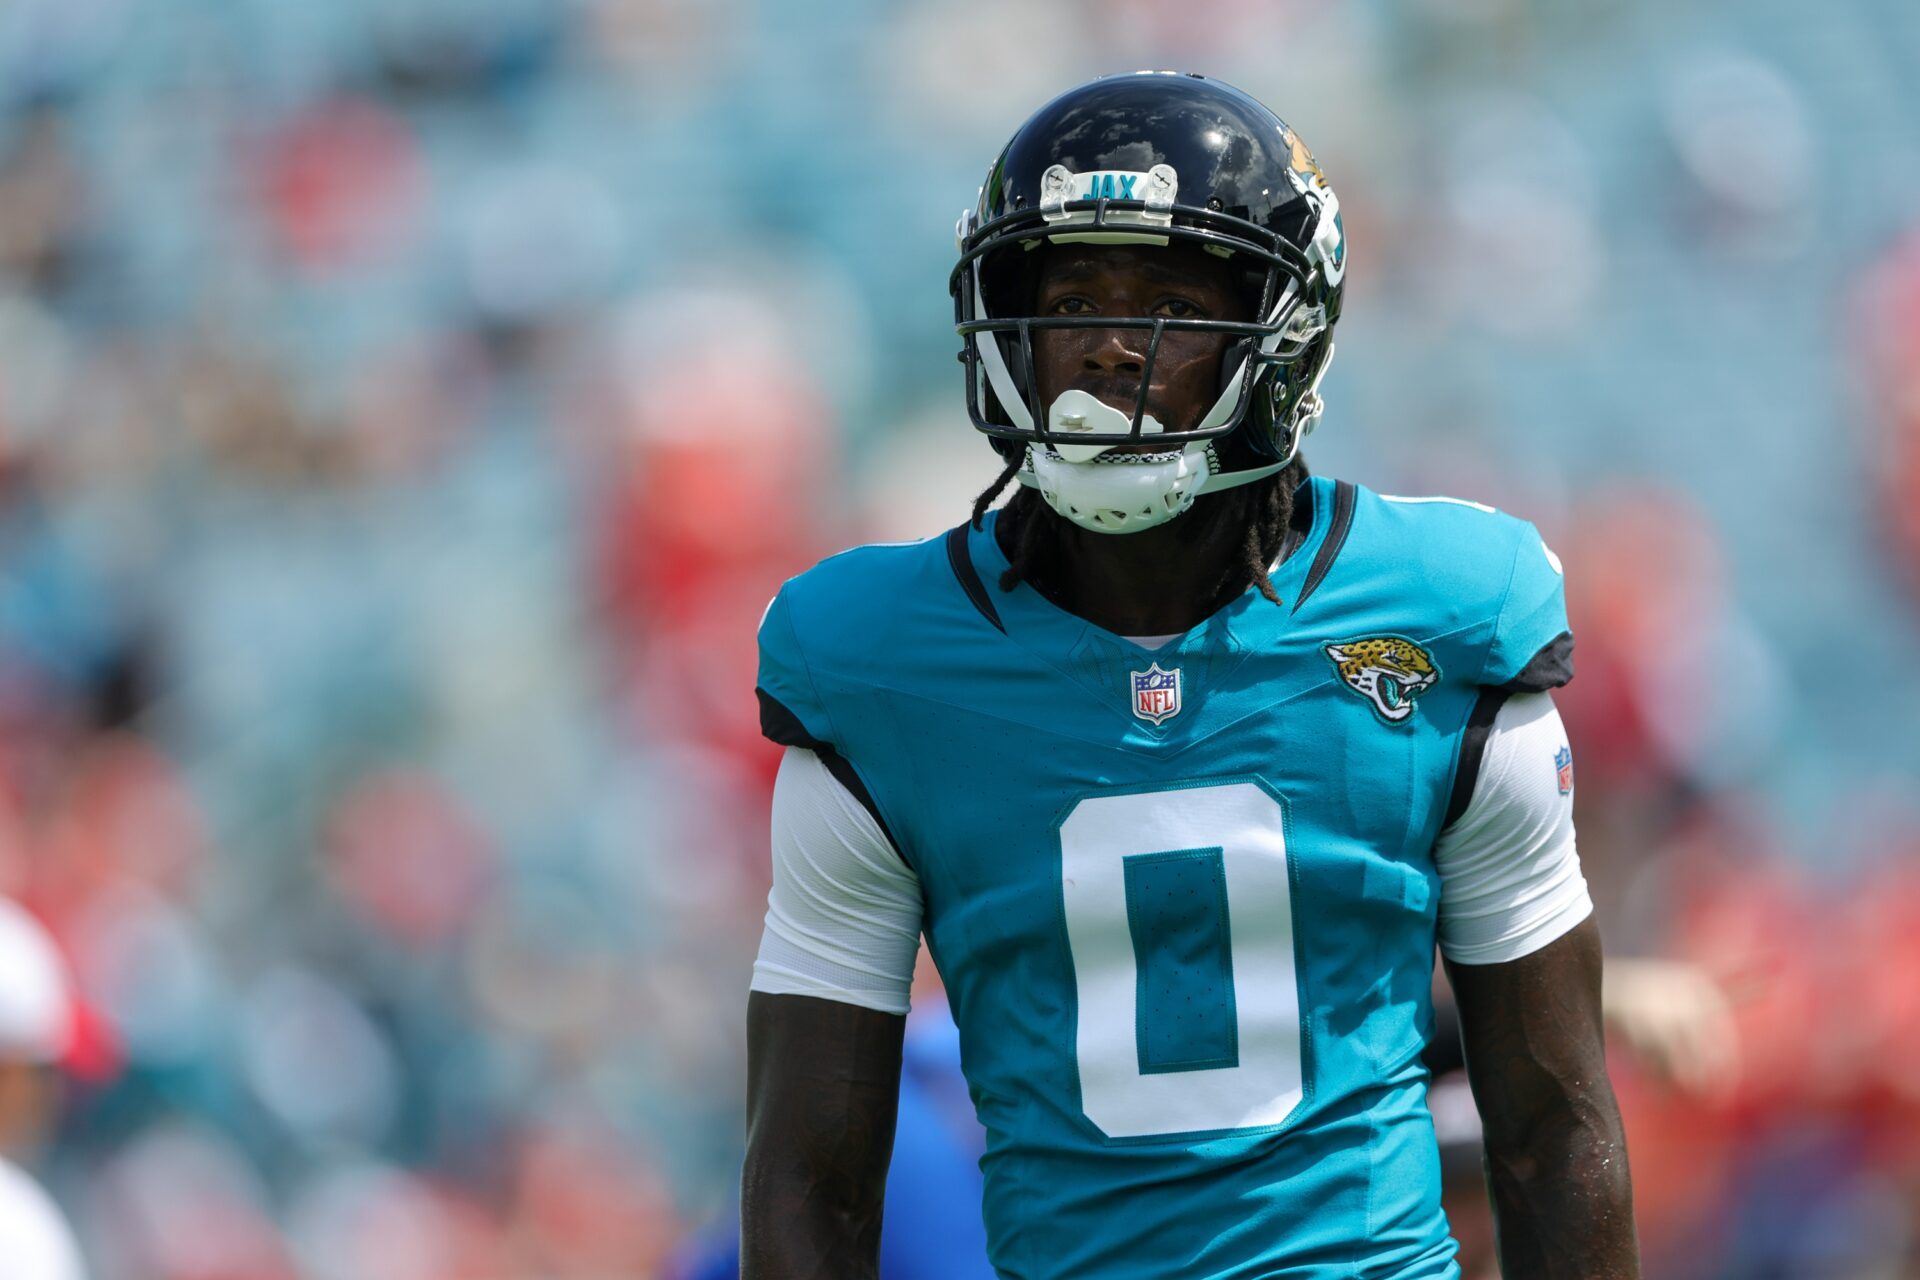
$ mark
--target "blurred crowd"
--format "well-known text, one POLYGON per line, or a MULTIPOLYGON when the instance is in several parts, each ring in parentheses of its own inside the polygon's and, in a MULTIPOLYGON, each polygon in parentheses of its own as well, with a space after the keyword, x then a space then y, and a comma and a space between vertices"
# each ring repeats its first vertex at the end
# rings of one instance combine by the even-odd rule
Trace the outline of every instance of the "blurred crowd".
POLYGON ((0 5, 0 888, 49 931, 72 992, 56 1087, 25 1092, 4 1154, 54 1193, 99 1280, 563 1280, 656 1274, 684 1238, 725 1210, 739 1152, 744 990, 766 892, 765 816, 775 752, 756 735, 754 624, 779 580, 846 543, 945 529, 996 469, 964 420, 946 287, 953 220, 1009 130, 1052 91, 1099 72, 1154 64, 1206 70, 1265 98, 1310 140, 1341 195, 1353 248, 1347 314, 1310 465, 1381 489, 1492 500, 1537 520, 1566 563, 1580 674, 1562 700, 1578 756, 1581 845, 1613 951, 1694 963, 1725 1002, 1726 1028, 1663 1026, 1661 968, 1617 1054, 1651 1277, 1861 1279, 1920 1275, 1920 288, 1920 10, 1902 0, 1667 2, 1188 0, 832 0, 793 6, 730 0, 16 0, 0 5))

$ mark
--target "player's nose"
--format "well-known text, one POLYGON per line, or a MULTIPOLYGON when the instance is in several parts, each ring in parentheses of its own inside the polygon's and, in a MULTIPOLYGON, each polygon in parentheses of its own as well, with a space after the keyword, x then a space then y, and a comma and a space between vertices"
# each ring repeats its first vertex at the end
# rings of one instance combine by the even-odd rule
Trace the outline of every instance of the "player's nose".
POLYGON ((1090 341, 1083 355, 1083 371, 1137 375, 1144 371, 1145 349, 1145 333, 1141 330, 1111 328, 1088 330, 1090 341))

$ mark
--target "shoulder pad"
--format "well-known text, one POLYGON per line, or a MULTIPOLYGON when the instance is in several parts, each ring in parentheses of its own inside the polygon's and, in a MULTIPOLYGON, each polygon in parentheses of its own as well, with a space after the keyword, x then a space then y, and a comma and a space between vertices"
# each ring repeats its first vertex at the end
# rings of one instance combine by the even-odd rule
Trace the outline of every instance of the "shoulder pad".
POLYGON ((1572 637, 1566 614, 1561 563, 1532 524, 1482 504, 1454 498, 1375 495, 1362 490, 1362 503, 1370 501, 1378 518, 1389 523, 1388 540, 1414 558, 1424 587, 1454 602, 1466 621, 1482 620, 1486 624, 1484 657, 1474 683, 1517 690, 1543 690, 1565 684, 1572 676, 1572 637))

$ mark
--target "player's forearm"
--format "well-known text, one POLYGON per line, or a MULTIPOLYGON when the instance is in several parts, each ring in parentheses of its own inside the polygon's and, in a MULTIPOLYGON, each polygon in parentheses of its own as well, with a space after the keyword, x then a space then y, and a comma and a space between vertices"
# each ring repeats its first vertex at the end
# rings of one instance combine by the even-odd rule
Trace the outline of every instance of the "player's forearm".
POLYGON ((862 1196, 844 1180, 810 1169, 793 1167, 793 1161, 750 1150, 742 1184, 742 1280, 835 1280, 839 1277, 870 1280, 877 1277, 881 1216, 880 1198, 862 1196))
POLYGON ((748 1020, 748 1145, 742 1180, 742 1280, 868 1280, 877 1276, 883 1197, 897 1110, 903 1018, 809 997, 752 994, 748 1020))
POLYGON ((1604 1077, 1557 1116, 1536 1126, 1525 1146, 1500 1151, 1489 1144, 1486 1166, 1497 1229, 1497 1243, 1502 1275, 1508 1280, 1631 1280, 1640 1276, 1625 1144, 1617 1107, 1604 1077))
POLYGON ((1496 1218, 1498 1250, 1505 1280, 1632 1280, 1639 1275, 1626 1148, 1618 1107, 1607 1076, 1600 998, 1601 949, 1597 931, 1590 918, 1545 948, 1513 961, 1483 966, 1447 965, 1458 1002, 1468 1070, 1484 1128, 1489 1186, 1496 1218))

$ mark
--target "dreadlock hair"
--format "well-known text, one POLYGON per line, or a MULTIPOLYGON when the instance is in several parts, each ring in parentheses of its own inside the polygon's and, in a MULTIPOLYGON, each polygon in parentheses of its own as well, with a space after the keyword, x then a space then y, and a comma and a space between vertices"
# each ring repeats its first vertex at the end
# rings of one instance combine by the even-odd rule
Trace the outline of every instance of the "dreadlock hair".
MULTIPOLYGON (((1275 606, 1282 603, 1269 578, 1269 569, 1281 555, 1292 517, 1294 491, 1308 474, 1303 460, 1297 457, 1286 467, 1268 478, 1231 489, 1212 498, 1205 508, 1196 507, 1187 518, 1204 509, 1207 518, 1246 530, 1240 557, 1225 567, 1216 586, 1223 593, 1236 593, 1250 583, 1275 606)), ((1008 526, 1007 551, 1010 566, 999 578, 1001 591, 1010 591, 1023 579, 1033 586, 1058 580, 1058 544, 1054 536, 1058 521, 1037 491, 1021 485, 1008 502, 1000 520, 1008 526)), ((1017 455, 975 499, 970 524, 978 530, 988 510, 1019 471, 1024 455, 1017 455)))

